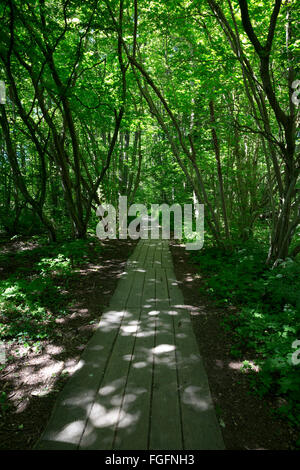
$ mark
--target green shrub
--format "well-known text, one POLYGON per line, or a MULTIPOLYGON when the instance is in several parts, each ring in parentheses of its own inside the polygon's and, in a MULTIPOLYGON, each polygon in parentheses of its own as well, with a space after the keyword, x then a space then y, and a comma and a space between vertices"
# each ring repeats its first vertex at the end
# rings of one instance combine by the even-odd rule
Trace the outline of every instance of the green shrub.
POLYGON ((79 240, 60 243, 53 243, 32 249, 24 250, 15 254, 5 253, 0 254, 0 260, 3 265, 12 262, 22 265, 16 269, 14 274, 4 280, 0 281, 0 339, 6 339, 24 341, 42 339, 53 333, 53 327, 56 316, 63 312, 67 300, 57 285, 57 278, 67 280, 75 273, 74 268, 85 262, 102 250, 101 246, 85 240, 79 240))
POLYGON ((278 412, 285 414, 293 424, 300 426, 300 371, 299 365, 292 365, 291 358, 293 353, 292 344, 296 339, 300 339, 300 263, 291 259, 280 262, 276 268, 272 269, 268 268, 265 263, 265 251, 262 246, 250 242, 243 246, 237 245, 232 252, 224 252, 215 248, 205 248, 200 252, 191 255, 193 260, 206 275, 206 291, 220 304, 229 304, 239 306, 238 313, 227 315, 223 325, 226 330, 231 330, 236 340, 231 353, 235 356, 241 356, 243 352, 251 350, 254 352, 255 362, 259 367, 259 373, 251 373, 251 385, 254 391, 262 396, 267 393, 280 397, 284 401, 278 412))

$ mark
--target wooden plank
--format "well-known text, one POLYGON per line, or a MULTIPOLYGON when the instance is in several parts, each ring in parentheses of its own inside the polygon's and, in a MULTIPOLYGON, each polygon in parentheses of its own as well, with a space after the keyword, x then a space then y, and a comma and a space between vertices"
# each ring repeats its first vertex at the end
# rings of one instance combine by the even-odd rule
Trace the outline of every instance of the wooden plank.
POLYGON ((128 269, 122 276, 118 283, 117 289, 115 291, 110 301, 110 309, 117 309, 115 308, 123 309, 126 305, 133 286, 134 285, 135 275, 134 271, 132 269, 128 269))
POLYGON ((144 263, 146 259, 149 247, 149 243, 145 243, 145 241, 142 246, 142 248, 139 254, 138 258, 139 266, 143 266, 144 263))
POLYGON ((120 450, 146 450, 148 447, 151 400, 151 393, 153 366, 153 354, 152 350, 154 346, 155 336, 155 317, 151 315, 151 310, 146 309, 142 311, 141 322, 137 335, 136 340, 133 358, 130 367, 121 413, 121 417, 117 427, 113 448, 120 450))
POLYGON ((156 306, 156 276, 155 269, 153 268, 147 268, 147 270, 145 276, 145 281, 143 290, 142 303, 142 307, 146 308, 151 307, 155 308, 156 306))
POLYGON ((164 245, 162 251, 162 267, 167 268, 172 268, 173 266, 172 256, 169 249, 168 245, 164 245))
POLYGON ((147 256, 144 262, 144 266, 151 268, 153 267, 154 257, 155 252, 156 248, 156 243, 154 243, 151 239, 149 243, 149 247, 148 251, 147 256))
POLYGON ((140 267, 140 257, 142 252, 145 248, 145 241, 140 239, 136 247, 136 248, 131 256, 128 260, 126 264, 126 265, 129 270, 131 269, 140 267))
POLYGON ((184 449, 189 450, 217 450, 224 449, 224 444, 218 421, 216 417, 207 377, 192 327, 189 312, 183 309, 178 311, 178 316, 174 318, 175 339, 179 386, 182 418, 184 449))
POLYGON ((156 248, 154 256, 153 265, 155 267, 161 268, 162 260, 162 252, 161 241, 159 240, 157 240, 156 248))
POLYGON ((35 449, 68 448, 68 445, 78 446, 83 432, 84 432, 86 421, 94 402, 99 386, 103 377, 118 334, 125 313, 121 311, 108 311, 103 313, 97 330, 87 345, 81 357, 76 370, 60 393, 47 426, 35 449))
POLYGON ((168 309, 169 305, 169 296, 167 283, 166 274, 165 270, 161 268, 155 268, 156 274, 156 308, 159 310, 168 309))
POLYGON ((134 309, 130 309, 127 314, 121 325, 119 334, 117 338, 106 369, 105 373, 88 418, 86 427, 80 443, 80 449, 103 449, 105 450, 112 449, 113 445, 115 431, 120 415, 124 391, 126 383, 133 351, 136 333, 138 329, 138 324, 140 316, 140 310, 134 309))
POLYGON ((170 305, 173 306, 183 306, 184 304, 184 298, 181 290, 178 286, 178 282, 175 275, 173 268, 167 268, 166 271, 166 275, 167 281, 170 300, 170 305))
MULTIPOLYGON (((126 305, 127 307, 132 308, 130 307, 136 308, 141 307, 142 303, 143 295, 143 291, 145 279, 145 273, 146 273, 145 269, 141 268, 136 268, 134 271, 134 277, 132 287, 130 291, 126 305)), ((125 297, 126 293, 126 292, 122 293, 125 297)))
POLYGON ((157 319, 155 347, 153 348, 154 362, 153 385, 152 391, 151 418, 149 449, 158 450, 183 450, 180 408, 178 389, 175 351, 173 325, 172 321, 168 322, 164 316, 162 321, 160 317, 157 319))
POLYGON ((128 259, 127 263, 130 263, 132 261, 136 261, 138 258, 140 252, 143 246, 143 242, 141 239, 137 244, 137 245, 134 251, 130 257, 128 259))

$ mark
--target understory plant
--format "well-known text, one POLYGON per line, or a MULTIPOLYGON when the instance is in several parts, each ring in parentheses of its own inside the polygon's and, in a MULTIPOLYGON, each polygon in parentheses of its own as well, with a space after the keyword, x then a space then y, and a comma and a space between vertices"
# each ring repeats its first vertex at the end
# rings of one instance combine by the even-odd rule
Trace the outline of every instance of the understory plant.
POLYGON ((292 358, 296 356, 296 351, 294 346, 296 340, 300 340, 300 265, 299 260, 287 259, 278 263, 276 267, 272 269, 265 264, 264 249, 260 244, 249 242, 245 244, 236 244, 232 251, 222 251, 218 249, 209 247, 191 255, 194 262, 198 265, 201 272, 205 274, 205 286, 203 290, 209 293, 219 305, 233 305, 237 307, 236 312, 226 315, 223 324, 225 329, 232 332, 235 341, 231 351, 233 356, 240 357, 252 351, 253 361, 257 366, 256 371, 252 370, 249 376, 252 390, 261 396, 268 394, 277 397, 279 405, 276 411, 286 416, 296 427, 300 427, 300 365, 292 358))

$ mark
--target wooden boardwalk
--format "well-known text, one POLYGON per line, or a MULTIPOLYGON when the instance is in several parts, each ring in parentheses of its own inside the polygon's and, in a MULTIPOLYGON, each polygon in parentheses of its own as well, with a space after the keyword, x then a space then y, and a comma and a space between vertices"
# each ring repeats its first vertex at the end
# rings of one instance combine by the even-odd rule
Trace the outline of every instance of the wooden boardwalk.
POLYGON ((75 373, 69 380, 58 399, 51 418, 36 449, 184 450, 223 449, 224 444, 213 406, 207 378, 193 332, 189 314, 184 305, 184 300, 175 278, 172 260, 167 240, 140 240, 128 263, 111 301, 110 307, 102 316, 97 330, 85 349, 75 373))

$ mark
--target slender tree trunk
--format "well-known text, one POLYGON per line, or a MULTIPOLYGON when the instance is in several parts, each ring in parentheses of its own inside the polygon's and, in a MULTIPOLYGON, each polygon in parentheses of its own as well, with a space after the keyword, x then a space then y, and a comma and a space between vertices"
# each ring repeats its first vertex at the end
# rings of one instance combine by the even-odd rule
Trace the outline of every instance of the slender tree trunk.
POLYGON ((215 126, 215 118, 214 105, 213 100, 210 100, 209 106, 210 108, 210 116, 212 127, 212 137, 217 165, 218 178, 222 210, 223 217, 226 237, 228 241, 230 238, 230 233, 227 212, 226 203, 224 191, 223 178, 221 163, 219 142, 216 131, 215 126))

